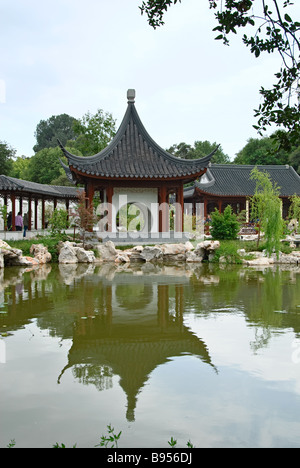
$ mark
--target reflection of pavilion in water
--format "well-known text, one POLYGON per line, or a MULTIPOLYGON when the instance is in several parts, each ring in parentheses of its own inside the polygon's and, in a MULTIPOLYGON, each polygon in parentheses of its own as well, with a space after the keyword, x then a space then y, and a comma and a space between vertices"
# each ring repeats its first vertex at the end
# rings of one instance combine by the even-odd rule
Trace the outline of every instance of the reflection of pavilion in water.
POLYGON ((112 377, 117 374, 120 378, 120 384, 127 397, 127 411, 126 416, 128 421, 133 421, 138 395, 148 379, 152 371, 176 356, 189 355, 194 355, 213 367, 206 345, 183 324, 184 290, 184 277, 174 277, 173 285, 168 276, 167 285, 162 276, 148 275, 141 276, 115 275, 113 282, 103 279, 103 288, 105 292, 103 300, 103 314, 82 320, 74 329, 73 343, 68 356, 68 363, 62 371, 59 377, 59 383, 66 369, 71 368, 76 378, 86 384, 94 384, 100 390, 112 386, 112 377))

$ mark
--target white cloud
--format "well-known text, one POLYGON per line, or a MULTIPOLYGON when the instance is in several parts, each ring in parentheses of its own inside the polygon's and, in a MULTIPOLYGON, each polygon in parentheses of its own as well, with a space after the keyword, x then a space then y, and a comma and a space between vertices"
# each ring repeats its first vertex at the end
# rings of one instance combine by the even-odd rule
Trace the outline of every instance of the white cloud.
POLYGON ((31 154, 35 141, 33 136, 37 123, 42 119, 65 112, 80 118, 88 110, 93 112, 100 108, 112 113, 119 125, 126 109, 126 90, 133 87, 137 90, 136 107, 151 136, 162 146, 167 147, 179 141, 191 142, 202 139, 221 142, 223 148, 231 157, 243 147, 249 137, 255 135, 253 128, 253 108, 258 105, 260 84, 269 79, 274 63, 270 57, 263 60, 253 58, 241 43, 241 37, 234 38, 231 47, 225 47, 218 41, 214 41, 214 15, 205 2, 190 0, 175 5, 166 13, 165 26, 154 31, 148 24, 146 16, 141 16, 138 7, 141 1, 107 0, 87 0, 83 3, 78 0, 59 0, 40 2, 33 0, 17 3, 4 0, 1 30, 2 40, 0 45, 1 63, 0 79, 6 83, 6 98, 0 109, 0 139, 6 139, 19 153, 31 154))

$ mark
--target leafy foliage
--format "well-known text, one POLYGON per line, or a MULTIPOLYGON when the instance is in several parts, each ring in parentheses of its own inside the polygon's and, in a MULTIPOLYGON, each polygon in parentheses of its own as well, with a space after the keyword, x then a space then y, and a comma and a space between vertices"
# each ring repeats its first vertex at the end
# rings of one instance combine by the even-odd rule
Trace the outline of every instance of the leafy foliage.
POLYGON ((52 217, 49 220, 49 224, 51 227, 51 235, 56 236, 59 234, 64 233, 65 231, 68 227, 68 214, 67 210, 63 209, 56 208, 53 213, 52 217))
POLYGON ((228 240, 236 238, 240 228, 236 215, 232 211, 232 207, 228 204, 224 211, 224 213, 220 213, 217 209, 211 213, 212 223, 210 231, 213 239, 217 239, 219 240, 224 239, 228 239, 228 240))
POLYGON ((75 136, 73 125, 76 119, 67 114, 61 114, 59 115, 54 115, 46 120, 41 120, 38 124, 34 135, 37 142, 33 149, 36 153, 37 152, 45 148, 57 147, 57 140, 59 139, 64 146, 68 140, 73 140, 75 136))
POLYGON ((96 154, 106 147, 115 134, 115 121, 110 113, 105 112, 101 109, 99 109, 94 115, 88 112, 80 119, 75 122, 73 127, 76 138, 76 147, 85 156, 96 154))
POLYGON ((114 429, 111 425, 107 425, 107 435, 102 435, 101 438, 100 443, 94 447, 114 448, 118 448, 118 442, 122 433, 122 431, 121 431, 117 434, 116 434, 114 429))
POLYGON ((277 145, 273 138, 269 137, 265 137, 263 138, 250 138, 247 143, 242 150, 238 152, 234 160, 234 164, 262 165, 272 165, 289 164, 289 153, 282 149, 278 149, 277 145))
MULTIPOLYGON (((60 178, 58 185, 70 185, 65 174, 63 169, 60 163, 60 159, 64 159, 61 149, 57 146, 53 148, 45 148, 39 151, 33 156, 30 159, 26 167, 26 171, 27 179, 32 181, 44 184, 53 184, 56 180, 60 178)), ((67 149, 77 155, 81 155, 81 153, 75 148, 66 147, 67 149)))
POLYGON ((254 196, 251 199, 251 214, 253 218, 258 220, 259 226, 259 234, 262 229, 265 237, 265 245, 267 253, 270 255, 274 252, 279 253, 280 247, 280 243, 283 233, 284 225, 281 213, 281 201, 279 197, 280 189, 275 183, 273 185, 270 175, 266 172, 260 171, 255 167, 251 173, 251 178, 256 181, 256 188, 254 196))
POLYGON ((300 223, 300 197, 296 194, 291 197, 290 198, 291 203, 289 211, 289 215, 292 219, 296 219, 298 222, 298 227, 300 223))
POLYGON ((195 141, 193 146, 190 145, 183 142, 176 144, 172 145, 167 151, 177 157, 187 159, 196 159, 204 157, 216 150, 211 160, 212 163, 222 164, 226 163, 230 163, 229 156, 223 152, 221 145, 215 143, 211 143, 207 141, 195 141))
POLYGON ((12 168, 13 162, 13 157, 15 156, 16 150, 11 147, 8 143, 4 141, 0 141, 0 166, 1 170, 0 171, 1 175, 9 175, 10 172, 12 168))

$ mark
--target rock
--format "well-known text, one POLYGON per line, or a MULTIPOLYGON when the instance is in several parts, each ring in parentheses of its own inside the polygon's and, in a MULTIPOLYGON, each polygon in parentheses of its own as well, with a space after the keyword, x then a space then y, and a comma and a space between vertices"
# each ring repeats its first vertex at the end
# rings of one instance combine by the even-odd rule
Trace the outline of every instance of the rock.
POLYGON ((256 259, 250 260, 243 260, 243 264, 244 263, 249 266, 267 266, 272 265, 274 264, 274 260, 273 258, 263 257, 257 257, 256 259))
POLYGON ((116 259, 115 258, 115 263, 129 263, 130 261, 131 254, 130 256, 124 252, 125 253, 118 253, 116 259))
POLYGON ((1 251, 1 248, 0 250, 0 269, 4 268, 4 257, 1 251))
POLYGON ((30 253, 34 255, 34 257, 40 264, 44 264, 49 263, 52 259, 52 255, 48 252, 48 248, 42 244, 32 244, 31 248, 30 249, 30 253))
POLYGON ((4 241, 0 239, 0 249, 4 248, 5 249, 11 249, 11 247, 4 241))
POLYGON ((159 247, 153 246, 146 246, 140 254, 140 258, 141 258, 147 262, 155 260, 162 260, 163 256, 163 252, 162 251, 159 247))
POLYGON ((94 263, 95 261, 95 257, 94 252, 90 250, 86 250, 82 248, 77 247, 76 250, 76 255, 79 263, 94 263))
POLYGON ((220 247, 220 243, 219 241, 211 240, 206 240, 199 243, 198 243, 195 250, 203 249, 207 251, 213 251, 219 248, 220 247))
POLYGON ((194 249, 194 248, 193 244, 189 241, 188 240, 185 244, 186 251, 193 251, 194 249))
POLYGON ((177 243, 179 244, 164 244, 159 246, 159 247, 163 253, 164 256, 171 255, 176 255, 181 254, 181 255, 186 253, 186 248, 185 244, 177 243))
POLYGON ((106 243, 102 244, 97 244, 96 248, 98 249, 100 259, 105 262, 115 261, 118 253, 113 242, 111 241, 107 241, 106 243))
POLYGON ((272 254, 271 258, 273 259, 274 263, 281 264, 298 264, 299 261, 300 263, 300 257, 296 256, 292 254, 285 254, 281 252, 280 251, 278 258, 276 254, 272 254))
POLYGON ((95 263, 95 257, 94 252, 90 250, 86 250, 78 244, 68 241, 60 245, 59 256, 59 263, 64 264, 88 263, 95 263))
POLYGON ((203 256, 202 256, 198 253, 201 251, 195 252, 197 251, 187 251, 186 256, 186 262, 192 263, 196 263, 204 261, 203 260, 203 256))
POLYGON ((71 264, 78 263, 78 260, 76 252, 76 248, 73 247, 69 242, 65 242, 63 246, 60 249, 59 257, 58 259, 59 263, 66 264, 71 264))

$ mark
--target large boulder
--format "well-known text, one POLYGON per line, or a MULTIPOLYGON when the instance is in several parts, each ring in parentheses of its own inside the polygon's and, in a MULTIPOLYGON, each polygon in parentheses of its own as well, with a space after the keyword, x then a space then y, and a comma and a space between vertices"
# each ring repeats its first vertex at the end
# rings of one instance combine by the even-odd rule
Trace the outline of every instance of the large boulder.
POLYGON ((65 242, 60 248, 59 257, 58 259, 59 263, 66 264, 71 264, 78 263, 77 252, 76 254, 76 249, 71 243, 67 242, 65 242))
POLYGON ((40 264, 45 264, 51 262, 52 258, 52 256, 50 252, 48 252, 48 248, 42 244, 32 244, 31 249, 30 247, 30 252, 34 257, 40 264))
POLYGON ((113 242, 112 241, 108 241, 103 244, 97 244, 96 248, 97 248, 100 260, 104 262, 115 262, 115 261, 117 257, 118 253, 113 242))
POLYGON ((6 242, 2 240, 0 240, 0 258, 1 256, 0 264, 0 268, 3 268, 5 266, 32 266, 32 262, 33 263, 29 257, 24 257, 22 251, 23 250, 12 248, 6 242))
POLYGON ((71 242, 67 241, 60 245, 59 254, 59 260, 58 258, 59 263, 64 264, 88 263, 92 263, 95 262, 95 256, 93 251, 86 250, 82 247, 78 246, 78 244, 71 242))
POLYGON ((163 256, 163 253, 160 247, 158 246, 145 246, 141 252, 140 253, 140 258, 145 261, 148 262, 160 260, 162 260, 163 256))

